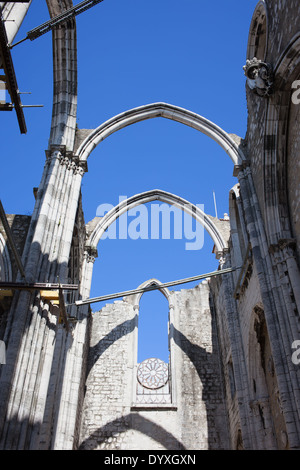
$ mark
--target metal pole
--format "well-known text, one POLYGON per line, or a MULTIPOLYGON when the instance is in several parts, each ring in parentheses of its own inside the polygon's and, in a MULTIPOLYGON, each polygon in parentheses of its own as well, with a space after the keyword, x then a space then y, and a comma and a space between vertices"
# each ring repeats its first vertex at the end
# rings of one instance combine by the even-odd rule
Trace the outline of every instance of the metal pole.
POLYGON ((174 281, 172 281, 158 285, 155 285, 126 291, 93 298, 82 300, 74 301, 77 306, 89 304, 122 297, 139 293, 143 293, 148 291, 157 290, 167 287, 183 284, 210 277, 221 275, 232 272, 241 268, 239 267, 232 267, 221 270, 215 271, 208 273, 192 277, 174 281))
POLYGON ((78 4, 53 18, 52 18, 39 26, 27 32, 27 37, 19 41, 14 44, 10 44, 9 47, 11 49, 17 45, 27 40, 27 39, 34 40, 58 26, 63 23, 68 21, 83 12, 99 3, 104 0, 84 0, 78 4))

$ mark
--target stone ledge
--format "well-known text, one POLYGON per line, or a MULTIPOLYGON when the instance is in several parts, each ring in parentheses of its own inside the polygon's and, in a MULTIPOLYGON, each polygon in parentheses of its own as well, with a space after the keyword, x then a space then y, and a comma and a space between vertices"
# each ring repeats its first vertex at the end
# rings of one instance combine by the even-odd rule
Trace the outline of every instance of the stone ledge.
POLYGON ((132 411, 159 411, 163 410, 172 411, 177 411, 177 407, 176 405, 168 404, 133 404, 130 409, 132 411))

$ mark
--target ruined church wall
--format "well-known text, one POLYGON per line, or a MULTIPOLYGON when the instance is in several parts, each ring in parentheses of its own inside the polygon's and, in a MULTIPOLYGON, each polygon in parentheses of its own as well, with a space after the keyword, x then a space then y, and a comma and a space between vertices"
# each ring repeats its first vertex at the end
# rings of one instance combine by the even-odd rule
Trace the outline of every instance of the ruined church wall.
POLYGON ((222 281, 222 277, 215 277, 209 281, 211 300, 215 311, 217 328, 219 340, 220 360, 222 366, 224 387, 229 433, 230 449, 236 449, 237 439, 238 433, 241 428, 241 420, 239 411, 238 400, 241 399, 236 392, 236 389, 243 390, 243 385, 239 383, 237 370, 241 366, 240 361, 243 361, 243 356, 239 354, 239 363, 235 362, 235 354, 238 348, 238 342, 231 342, 232 338, 239 329, 239 324, 231 313, 228 314, 228 302, 232 303, 232 291, 228 291, 222 281))
POLYGON ((124 444, 129 427, 129 421, 131 397, 133 358, 131 344, 135 324, 135 312, 130 304, 123 302, 117 302, 105 306, 101 311, 92 314, 92 322, 90 344, 88 356, 87 378, 85 386, 86 390, 81 419, 80 449, 112 449, 116 450, 127 448, 124 444))
MULTIPOLYGON (((288 155, 287 160, 287 180, 288 200, 290 213, 290 217, 292 236, 296 239, 298 262, 300 267, 300 190, 299 186, 300 176, 300 161, 299 157, 300 149, 300 137, 299 133, 300 121, 300 103, 296 104, 291 103, 289 117, 288 144, 287 151, 288 155)), ((299 71, 299 77, 300 75, 300 69, 299 71)))
POLYGON ((300 31, 300 5, 298 0, 266 0, 268 17, 268 50, 266 59, 271 63, 275 64, 280 56, 280 52, 283 52, 289 45, 291 41, 300 31))
POLYGON ((172 378, 174 382, 174 392, 170 406, 163 407, 158 405, 148 408, 141 406, 132 407, 134 399, 137 328, 137 313, 129 299, 106 305, 101 311, 93 314, 93 319, 84 404, 82 411, 81 432, 79 449, 139 450, 221 449, 229 447, 227 420, 224 402, 224 394, 216 328, 210 307, 208 285, 204 283, 194 289, 172 292, 170 296, 174 322, 171 326, 171 345, 173 357, 172 378))
POLYGON ((285 421, 282 405, 283 399, 279 391, 278 374, 274 367, 273 347, 270 342, 262 298, 258 272, 255 264, 251 258, 243 270, 243 276, 237 278, 234 274, 230 275, 231 283, 226 282, 225 277, 213 278, 209 283, 216 313, 218 329, 220 338, 219 342, 224 373, 224 380, 226 395, 226 403, 230 432, 231 449, 284 449, 289 447, 285 421))
POLYGON ((266 35, 257 36, 257 43, 264 43, 260 50, 265 53, 257 58, 269 63, 275 72, 273 92, 270 97, 260 97, 246 85, 248 115, 247 132, 246 136, 248 156, 260 207, 264 219, 267 224, 272 222, 268 222, 269 206, 268 200, 278 203, 283 231, 288 228, 287 212, 290 211, 290 218, 292 233, 299 243, 300 232, 299 223, 298 208, 299 192, 298 184, 299 178, 299 165, 297 157, 300 151, 299 132, 299 105, 292 104, 292 95, 294 91, 291 84, 300 77, 297 73, 298 61, 294 61, 293 65, 289 66, 288 74, 283 71, 279 73, 276 69, 283 59, 284 54, 290 49, 287 60, 293 57, 293 44, 300 32, 300 6, 298 0, 266 0, 267 24, 266 35), (288 201, 285 201, 285 191, 288 191, 288 201), (284 206, 288 202, 288 209, 284 206))
POLYGON ((203 282, 194 288, 182 290, 172 294, 175 298, 175 322, 178 326, 174 336, 178 363, 178 375, 177 379, 178 393, 178 412, 180 416, 183 443, 190 449, 228 449, 230 445, 229 438, 229 430, 225 402, 225 394, 223 378, 223 372, 219 347, 219 340, 214 309, 211 303, 209 285, 207 281, 203 282))
POLYGON ((98 450, 175 449, 181 449, 180 437, 177 427, 177 411, 161 409, 136 411, 132 408, 135 383, 135 346, 137 322, 137 312, 129 301, 117 301, 107 305, 99 312, 94 313, 93 316, 86 385, 86 391, 82 415, 81 434, 79 448, 87 450, 91 449, 98 450))

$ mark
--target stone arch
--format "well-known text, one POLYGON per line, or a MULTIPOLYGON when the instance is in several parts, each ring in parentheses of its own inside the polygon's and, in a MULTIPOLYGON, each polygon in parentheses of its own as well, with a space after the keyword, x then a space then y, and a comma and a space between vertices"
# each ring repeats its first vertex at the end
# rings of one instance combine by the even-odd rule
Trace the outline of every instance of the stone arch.
MULTIPOLYGON (((167 287, 161 287, 162 283, 158 280, 154 278, 153 278, 146 281, 139 286, 138 289, 142 289, 154 286, 162 293, 167 300, 170 306, 170 292, 167 287)), ((133 304, 135 309, 140 307, 139 306, 139 305, 143 292, 139 292, 141 293, 136 293, 133 298, 133 304)))
POLYGON ((100 218, 96 217, 93 221, 95 224, 93 231, 89 236, 86 243, 86 248, 94 252, 105 230, 119 217, 124 213, 136 206, 157 200, 177 207, 189 214, 205 228, 215 243, 217 258, 220 258, 224 250, 227 249, 227 245, 220 231, 210 216, 204 213, 199 207, 180 197, 162 190, 155 189, 135 195, 121 202, 110 210, 104 217, 100 218))
POLYGON ((212 122, 201 116, 185 109, 166 103, 159 102, 131 109, 115 116, 102 124, 90 133, 80 144, 76 152, 76 156, 81 163, 86 162, 90 154, 99 143, 112 134, 117 131, 132 124, 148 119, 161 117, 176 121, 193 128, 201 132, 211 138, 222 147, 229 156, 235 165, 239 165, 245 158, 241 150, 233 137, 218 126, 212 122))
POLYGON ((249 33, 247 49, 247 59, 251 59, 255 57, 259 60, 264 61, 266 55, 268 39, 268 20, 267 9, 265 0, 260 0, 257 5, 254 11, 251 22, 249 33))

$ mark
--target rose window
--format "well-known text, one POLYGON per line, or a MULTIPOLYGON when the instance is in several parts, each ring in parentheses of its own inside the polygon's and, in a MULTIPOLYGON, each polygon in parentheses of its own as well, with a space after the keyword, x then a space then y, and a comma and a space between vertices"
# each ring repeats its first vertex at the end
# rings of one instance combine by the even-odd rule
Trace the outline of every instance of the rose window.
POLYGON ((167 383, 168 379, 168 364, 161 360, 156 358, 151 358, 146 360, 139 364, 137 372, 137 377, 139 382, 143 387, 154 390, 163 387, 167 383))

